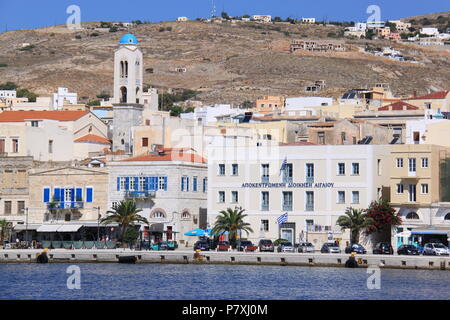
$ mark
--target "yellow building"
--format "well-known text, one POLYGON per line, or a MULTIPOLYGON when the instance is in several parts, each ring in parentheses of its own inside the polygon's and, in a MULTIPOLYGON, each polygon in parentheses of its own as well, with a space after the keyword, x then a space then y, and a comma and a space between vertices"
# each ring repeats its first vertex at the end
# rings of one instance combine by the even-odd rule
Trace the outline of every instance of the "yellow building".
POLYGON ((282 112, 284 109, 285 102, 285 98, 281 96, 265 96, 261 98, 256 100, 256 107, 254 110, 254 112, 265 114, 268 113, 272 113, 276 111, 282 112))
POLYGON ((442 112, 450 112, 450 90, 443 91, 436 92, 421 96, 408 98, 409 99, 403 99, 403 101, 418 107, 421 109, 429 110, 433 110, 437 111, 438 110, 442 112))
POLYGON ((395 236, 397 246, 404 242, 412 243, 418 246, 422 246, 426 243, 437 239, 447 245, 450 234, 450 194, 449 190, 450 174, 450 148, 434 145, 413 144, 409 145, 393 145, 391 151, 390 178, 391 203, 404 223, 397 229, 397 233, 405 232, 411 235, 407 238, 395 236))

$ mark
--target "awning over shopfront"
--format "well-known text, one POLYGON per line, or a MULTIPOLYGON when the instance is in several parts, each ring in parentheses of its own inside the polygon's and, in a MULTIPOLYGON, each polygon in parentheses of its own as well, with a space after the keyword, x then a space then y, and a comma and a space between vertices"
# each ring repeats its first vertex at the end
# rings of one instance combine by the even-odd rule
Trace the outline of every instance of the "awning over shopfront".
POLYGON ((68 225, 63 225, 57 229, 57 232, 76 232, 84 225, 78 224, 66 224, 68 225))
POLYGON ((46 224, 39 226, 36 231, 39 232, 57 232, 57 230, 63 225, 59 224, 49 224, 45 225, 46 224))
POLYGON ((411 233, 412 235, 417 234, 427 234, 444 235, 450 235, 450 230, 441 230, 435 229, 437 230, 429 229, 415 229, 411 231, 411 233))
POLYGON ((13 230, 17 232, 28 230, 30 231, 33 230, 37 230, 38 227, 42 225, 38 224, 27 224, 29 225, 23 224, 18 224, 14 226, 13 230))

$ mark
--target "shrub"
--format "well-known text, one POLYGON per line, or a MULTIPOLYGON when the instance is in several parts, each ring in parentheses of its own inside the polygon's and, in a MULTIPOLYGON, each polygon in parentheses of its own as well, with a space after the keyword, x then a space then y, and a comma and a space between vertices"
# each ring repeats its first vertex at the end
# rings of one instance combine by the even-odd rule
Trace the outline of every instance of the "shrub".
POLYGON ((285 239, 280 238, 280 239, 275 240, 274 242, 274 246, 279 246, 281 242, 286 242, 289 240, 285 239))
POLYGON ((95 96, 98 98, 101 99, 109 99, 110 97, 111 96, 107 93, 103 92, 95 96))
POLYGON ((100 106, 100 101, 98 100, 93 100, 91 101, 90 101, 86 104, 89 106, 100 106))
POLYGON ((29 102, 36 102, 36 99, 38 95, 33 92, 29 91, 28 89, 22 88, 20 89, 16 89, 16 96, 20 98, 21 97, 27 97, 29 102))
POLYGON ((0 68, 2 67, 6 67, 9 66, 5 63, 0 63, 0 68))
POLYGON ((14 82, 5 82, 7 83, 0 84, 0 90, 16 90, 18 88, 18 84, 17 86, 14 82))

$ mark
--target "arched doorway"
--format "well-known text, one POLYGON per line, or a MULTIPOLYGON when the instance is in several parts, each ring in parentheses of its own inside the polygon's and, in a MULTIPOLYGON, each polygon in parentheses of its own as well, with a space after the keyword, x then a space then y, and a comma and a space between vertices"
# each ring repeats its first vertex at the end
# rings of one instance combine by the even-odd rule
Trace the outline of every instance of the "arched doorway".
POLYGON ((127 88, 125 87, 121 87, 120 89, 121 93, 121 97, 120 102, 122 103, 126 103, 127 101, 127 88))
POLYGON ((447 213, 445 217, 444 216, 444 220, 450 220, 450 213, 447 213))

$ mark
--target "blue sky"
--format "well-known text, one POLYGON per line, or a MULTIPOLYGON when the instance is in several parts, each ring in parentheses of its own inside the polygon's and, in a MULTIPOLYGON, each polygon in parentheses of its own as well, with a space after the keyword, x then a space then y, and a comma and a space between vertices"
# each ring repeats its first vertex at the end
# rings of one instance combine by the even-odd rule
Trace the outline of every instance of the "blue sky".
MULTIPOLYGON (((0 0, 0 32, 16 29, 25 29, 65 23, 68 16, 65 9, 70 5, 75 4, 81 7, 81 21, 129 21, 139 19, 153 22, 169 20, 173 20, 180 16, 186 16, 192 19, 199 17, 209 17, 212 5, 212 0, 165 0, 159 1, 149 0, 28 0, 0 0)), ((275 16, 299 18, 304 17, 314 17, 319 20, 348 21, 366 21, 368 16, 365 9, 370 5, 378 5, 381 9, 381 16, 382 20, 450 10, 449 0, 429 0, 425 1, 411 0, 274 0, 214 0, 218 16, 224 9, 229 15, 260 14, 269 14, 275 16)))

